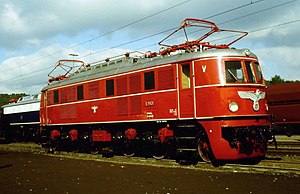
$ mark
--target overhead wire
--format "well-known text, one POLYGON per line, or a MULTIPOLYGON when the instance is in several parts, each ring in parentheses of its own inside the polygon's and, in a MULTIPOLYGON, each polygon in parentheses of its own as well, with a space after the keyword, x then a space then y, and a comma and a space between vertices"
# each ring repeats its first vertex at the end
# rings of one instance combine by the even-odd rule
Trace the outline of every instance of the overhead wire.
MULTIPOLYGON (((180 6, 193 0, 186 0, 184 1, 179 3, 161 10, 145 17, 141 18, 137 20, 124 25, 120 27, 105 33, 94 37, 90 39, 71 46, 66 48, 62 50, 57 51, 48 55, 41 57, 26 63, 20 65, 25 65, 34 63, 42 60, 49 57, 53 56, 57 54, 68 50, 75 47, 80 46, 89 42, 105 36, 113 33, 117 31, 125 28, 155 16, 170 10, 180 6)), ((24 79, 23 77, 36 73, 45 71, 45 70, 53 68, 53 66, 49 66, 49 67, 44 68, 29 72, 31 73, 29 74, 23 74, 13 77, 7 79, 2 81, 0 81, 0 83, 6 82, 19 79, 20 78, 24 79)), ((15 69, 13 68, 12 68, 8 70, 10 70, 15 69)), ((20 68, 21 67, 16 67, 16 68, 20 68)))
POLYGON ((276 8, 289 4, 293 2, 297 1, 299 0, 290 0, 292 1, 285 2, 271 7, 267 8, 257 11, 254 12, 249 14, 244 15, 240 17, 235 18, 230 20, 228 20, 224 22, 219 23, 218 25, 224 24, 234 21, 253 15, 263 12, 268 11, 272 9, 276 8))
POLYGON ((186 0, 184 1, 179 3, 161 10, 152 14, 129 23, 107 32, 84 41, 68 47, 55 52, 49 54, 38 58, 29 62, 23 64, 21 65, 26 65, 32 63, 34 63, 46 58, 50 57, 68 50, 85 44, 100 38, 108 35, 125 28, 138 23, 145 20, 160 14, 175 8, 192 1, 193 0, 186 0))
MULTIPOLYGON (((41 57, 23 64, 21 65, 25 65, 34 63, 57 54, 82 45, 90 42, 97 39, 113 33, 117 31, 125 28, 135 24, 152 17, 172 9, 182 5, 191 1, 192 0, 187 0, 167 8, 159 11, 155 13, 137 20, 110 31, 100 35, 94 37, 90 39, 76 44, 66 48, 47 55, 41 57)), ((203 19, 207 19, 219 16, 236 10, 264 1, 265 0, 258 0, 256 1, 252 1, 243 5, 215 14, 205 18, 203 19)), ((166 30, 159 33, 155 33, 158 35, 174 29, 173 27, 172 29, 166 30)), ((109 50, 110 48, 99 51, 94 52, 97 53, 109 50)), ((10 81, 15 78, 17 78, 20 76, 17 76, 11 79, 10 78, 4 81, 10 81)), ((150 35, 144 39, 155 36, 156 35, 150 35)), ((38 72, 45 70, 44 69, 40 69, 42 70, 35 71, 35 73, 38 72)), ((13 69, 15 68, 13 68, 5 70, 8 71, 13 69)), ((91 53, 87 55, 86 56, 92 55, 91 53)), ((143 38, 139 39, 143 41, 143 38)), ((136 41, 131 41, 133 42, 137 42, 138 40, 136 41)), ((50 69, 51 67, 47 68, 46 69, 50 69)))
MULTIPOLYGON (((257 29, 249 31, 249 32, 254 33, 256 32, 265 30, 278 27, 281 26, 288 25, 293 23, 300 22, 300 19, 295 20, 291 21, 278 24, 269 26, 267 27, 257 29)), ((30 85, 26 85, 25 87, 29 87, 39 85, 44 83, 45 82, 41 82, 39 83, 30 85)), ((23 88, 21 87, 19 88, 14 88, 17 90, 23 88)), ((226 37, 226 38, 230 38, 231 36, 230 37, 226 37)))
MULTIPOLYGON (((83 57, 89 56, 94 54, 102 52, 115 48, 136 42, 161 34, 175 29, 178 27, 174 28, 173 28, 157 33, 144 37, 127 42, 120 44, 114 46, 109 48, 97 51, 94 52, 84 56, 83 57)), ((252 1, 249 3, 221 12, 207 17, 204 19, 207 19, 219 16, 236 10, 264 1, 265 0, 259 0, 257 1, 252 1)), ((111 31, 111 33, 117 31, 118 29, 122 29, 129 26, 130 25, 132 25, 138 22, 156 15, 158 15, 158 14, 171 9, 172 8, 176 7, 185 3, 189 2, 191 0, 189 0, 163 10, 154 14, 150 15, 146 17, 131 23, 123 26, 113 31, 111 31)), ((51 65, 51 67, 40 69, 30 73, 31 76, 31 74, 40 72, 53 68, 51 65)), ((97 38, 102 37, 102 35, 98 36, 78 44, 79 45, 88 42, 97 38)), ((21 76, 17 76, 6 80, 4 81, 9 81, 14 80, 17 78, 18 78, 26 76, 27 75, 23 75, 21 76)), ((59 52, 63 52, 64 51, 68 49, 65 49, 65 50, 56 52, 55 54, 59 52)), ((106 35, 110 33, 105 33, 106 35)))
MULTIPOLYGON (((176 27, 157 33, 141 38, 137 39, 127 42, 110 47, 102 50, 96 51, 87 55, 82 56, 82 58, 95 54, 102 52, 104 52, 108 50, 129 44, 152 37, 177 29, 177 27, 176 27)), ((297 1, 298 0, 294 0, 290 1, 277 5, 264 9, 248 14, 223 22, 217 24, 218 26, 223 24, 227 23, 240 19, 256 14, 273 9, 279 7, 283 6, 290 3, 297 1)), ((264 1, 265 0, 261 0, 257 1, 251 1, 251 2, 244 5, 240 6, 224 11, 217 14, 212 15, 205 18, 203 19, 208 19, 222 15, 245 7, 251 5, 264 1)), ((145 49, 143 48, 145 48, 156 45, 158 43, 154 43, 156 44, 153 44, 141 47, 135 50, 145 49)), ((172 38, 175 39, 180 37, 182 36, 180 36, 172 38)))
MULTIPOLYGON (((174 27, 154 34, 137 39, 127 42, 110 47, 102 50, 96 51, 92 53, 90 53, 86 55, 82 56, 82 58, 95 54, 102 52, 104 52, 111 49, 126 45, 126 44, 130 44, 142 40, 162 34, 166 32, 169 32, 173 30, 177 29, 177 27, 174 27)), ((233 8, 216 14, 203 18, 204 19, 208 19, 216 17, 233 11, 258 3, 265 1, 266 0, 259 0, 255 1, 252 1, 243 5, 239 6, 233 8)), ((156 44, 157 43, 153 44, 137 49, 138 50, 151 46, 156 45, 156 44)))
MULTIPOLYGON (((140 38, 127 42, 108 48, 104 50, 96 51, 95 53, 103 52, 104 51, 122 46, 128 44, 139 41, 167 32, 167 31, 174 30, 174 28, 170 29, 157 33, 144 37, 140 38)), ((267 27, 262 28, 250 31, 248 32, 255 32, 263 30, 280 26, 285 25, 291 24, 292 23, 299 22, 300 20, 296 20, 292 21, 286 22, 280 24, 274 25, 267 27)), ((282 6, 288 3, 296 1, 296 0, 292 1, 291 1, 278 5, 268 8, 262 10, 249 14, 248 15, 248 16, 256 14, 261 12, 264 11, 275 8, 276 7, 282 6)), ((205 18, 207 19, 221 15, 227 13, 231 11, 237 10, 238 7, 213 15, 205 18)), ((220 23, 222 24, 239 19, 247 16, 242 16, 237 18, 220 23)), ((41 69, 30 73, 30 74, 40 72, 45 70, 45 69, 41 69)), ((248 6, 252 4, 253 4, 253 1, 252 3, 243 5, 244 6, 239 6, 239 10, 247 5, 248 6)), ((254 3, 256 3, 263 1, 264 0, 259 0, 261 1, 255 1, 254 3)), ((39 85, 37 84, 32 84, 34 85, 30 85, 30 86, 39 85)), ((148 18, 151 16, 148 16, 144 18, 148 18)), ((50 67, 46 69, 48 69, 53 68, 51 67, 50 67)), ((138 21, 134 22, 137 23, 138 21)), ((19 78, 20 76, 16 77, 19 78)), ((13 78, 9 79, 12 80, 13 78)), ((158 14, 157 12, 156 16, 158 14)), ((88 40, 89 41, 92 39, 88 40)), ((187 2, 186 0, 185 2, 187 2)), ((40 82, 39 84, 41 84, 40 82)), ((29 87, 28 85, 27 87, 29 87)), ((17 87, 16 89, 18 89, 17 87)))

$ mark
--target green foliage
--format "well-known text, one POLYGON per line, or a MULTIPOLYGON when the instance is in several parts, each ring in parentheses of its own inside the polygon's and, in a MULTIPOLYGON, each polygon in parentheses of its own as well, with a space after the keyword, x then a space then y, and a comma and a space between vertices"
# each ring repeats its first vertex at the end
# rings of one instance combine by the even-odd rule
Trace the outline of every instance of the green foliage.
POLYGON ((298 82, 300 81, 298 80, 293 81, 289 80, 285 80, 278 75, 273 76, 275 77, 271 77, 271 80, 265 80, 267 86, 268 85, 281 84, 285 83, 298 82))
POLYGON ((0 94, 0 107, 8 103, 9 100, 13 99, 17 99, 24 96, 26 96, 29 94, 21 93, 19 94, 0 94))

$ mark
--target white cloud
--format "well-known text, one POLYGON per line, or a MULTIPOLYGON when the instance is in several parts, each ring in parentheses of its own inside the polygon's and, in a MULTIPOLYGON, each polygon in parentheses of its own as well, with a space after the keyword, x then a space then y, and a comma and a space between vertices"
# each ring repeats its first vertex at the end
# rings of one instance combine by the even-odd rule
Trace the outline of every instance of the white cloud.
POLYGON ((296 47, 292 47, 283 46, 279 47, 273 47, 263 48, 255 50, 255 52, 258 56, 261 62, 263 71, 264 71, 265 79, 271 80, 270 79, 270 78, 275 76, 276 75, 280 75, 283 79, 288 80, 300 80, 300 63, 299 65, 300 57, 300 47, 294 48, 296 47))
POLYGON ((22 47, 25 44, 29 44, 58 36, 73 37, 88 30, 95 29, 101 34, 116 29, 121 26, 134 21, 138 18, 141 18, 155 12, 159 9, 162 9, 166 3, 171 3, 171 0, 153 3, 153 1, 147 0, 139 1, 135 0, 119 1, 115 0, 107 1, 92 0, 84 1, 79 0, 77 1, 71 0, 59 1, 45 0, 43 1, 36 1, 33 3, 22 1, 5 1, 2 6, 2 10, 0 10, 1 16, 0 28, 5 35, 5 37, 0 37, 0 41, 1 47, 14 48, 22 47), (11 40, 19 40, 12 43, 11 40))
MULTIPOLYGON (((69 55, 69 54, 73 53, 77 53, 77 51, 80 51, 80 55, 74 58, 77 59, 82 60, 87 63, 98 61, 101 59, 105 59, 109 56, 114 56, 119 55, 125 53, 130 50, 117 49, 110 49, 106 51, 100 52, 93 51, 89 50, 85 50, 85 48, 80 48, 76 51, 71 49, 66 50, 60 45, 55 44, 40 50, 32 54, 25 56, 12 57, 0 63, 1 72, 2 72, 0 79, 0 93, 23 93, 23 92, 32 94, 39 93, 44 86, 46 86, 49 77, 47 76, 50 71, 54 68, 57 61, 61 59, 74 59, 69 55), (66 51, 54 54, 57 50, 64 50, 66 51), (90 53, 95 53, 91 55, 90 53)), ((55 71, 52 75, 57 75, 54 73, 60 73, 55 71)))
MULTIPOLYGON (((123 53, 129 50, 146 47, 161 40, 166 34, 162 34, 117 48, 115 46, 179 26, 180 22, 187 17, 206 18, 222 12, 225 13, 208 19, 218 24, 229 20, 236 19, 221 26, 223 28, 250 31, 290 21, 300 19, 300 3, 296 1, 285 5, 269 9, 267 9, 285 2, 267 1, 260 1, 252 4, 247 0, 212 0, 208 3, 201 1, 192 0, 186 3, 182 0, 163 0, 155 2, 151 0, 112 0, 108 1, 100 0, 73 0, 55 1, 51 0, 35 1, 3 0, 0 5, 0 27, 1 31, 0 42, 0 68, 1 72, 0 83, 0 93, 9 92, 38 92, 42 85, 35 85, 41 82, 47 82, 47 75, 50 69, 33 74, 35 70, 46 68, 54 65, 57 60, 64 58, 68 58, 70 53, 78 53, 80 58, 84 56, 83 60, 88 62, 95 61, 111 56, 123 53), (184 4, 118 30, 114 33, 104 34, 143 18, 159 12, 180 3, 184 4), (115 48, 104 52, 88 55, 98 50, 104 50, 111 47, 115 48), (245 17, 240 17, 264 9, 265 11, 245 17), (225 11, 248 4, 248 6, 228 12, 225 11), (71 47, 79 43, 84 43, 77 46, 71 47), (34 85, 29 88, 23 86, 34 85), (19 79, 10 79, 17 76, 19 79)), ((285 79, 299 79, 300 59, 298 55, 300 46, 300 21, 289 24, 252 33, 233 47, 239 46, 246 47, 255 52, 261 60, 265 76, 268 80, 277 73, 285 79)))

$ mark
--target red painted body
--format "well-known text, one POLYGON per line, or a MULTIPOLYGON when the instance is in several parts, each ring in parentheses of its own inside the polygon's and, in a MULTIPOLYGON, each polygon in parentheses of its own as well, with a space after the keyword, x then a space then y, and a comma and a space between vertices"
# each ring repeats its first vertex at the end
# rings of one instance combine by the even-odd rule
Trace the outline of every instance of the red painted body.
POLYGON ((136 136, 137 133, 135 129, 129 128, 131 129, 127 129, 125 132, 125 135, 127 139, 131 140, 137 137, 136 136))
POLYGON ((78 138, 78 130, 73 129, 72 131, 71 129, 69 133, 71 141, 77 140, 78 138))
POLYGON ((238 50, 221 47, 214 50, 199 50, 195 52, 185 52, 175 55, 168 55, 167 48, 160 57, 155 58, 157 53, 151 53, 155 59, 143 58, 131 63, 134 58, 130 58, 128 54, 121 60, 110 64, 109 60, 93 69, 83 71, 44 88, 42 92, 41 109, 41 127, 51 131, 70 126, 74 126, 87 131, 92 128, 92 141, 108 142, 112 140, 113 132, 120 131, 129 140, 135 139, 140 133, 148 130, 159 136, 162 143, 171 137, 176 138, 176 134, 181 133, 177 125, 197 125, 197 129, 204 129, 216 160, 227 160, 260 157, 266 154, 265 142, 261 144, 250 138, 246 138, 242 140, 234 136, 242 131, 251 131, 251 128, 263 128, 268 127, 268 116, 266 110, 265 87, 256 56, 247 50, 238 50), (102 72, 112 72, 114 64, 116 68, 124 65, 132 69, 106 74, 102 72), (253 141, 251 151, 244 152, 247 141, 253 141), (176 127, 170 129, 166 126, 160 126, 164 122, 176 127), (242 68, 243 73, 242 78, 238 80, 239 72, 242 68), (233 111, 228 108, 232 105, 236 105, 237 109, 233 111), (110 80, 114 81, 111 89, 108 85, 110 80), (107 130, 96 130, 103 126, 107 127, 107 130), (233 69, 236 65, 236 61, 241 69, 233 69), (226 63, 232 63, 229 71, 226 63), (80 78, 80 74, 87 75, 80 78), (153 122, 158 123, 156 127, 153 122), (235 75, 231 72, 235 70, 235 75))
POLYGON ((111 134, 109 133, 105 130, 93 130, 92 133, 92 141, 97 142, 110 142, 112 139, 111 134))
POLYGON ((266 96, 268 103, 269 108, 268 113, 272 115, 273 121, 272 119, 273 127, 278 134, 286 133, 289 136, 293 134, 300 134, 300 118, 298 114, 297 114, 300 110, 300 82, 296 82, 294 83, 289 83, 272 85, 268 86, 267 91, 267 96, 266 96))

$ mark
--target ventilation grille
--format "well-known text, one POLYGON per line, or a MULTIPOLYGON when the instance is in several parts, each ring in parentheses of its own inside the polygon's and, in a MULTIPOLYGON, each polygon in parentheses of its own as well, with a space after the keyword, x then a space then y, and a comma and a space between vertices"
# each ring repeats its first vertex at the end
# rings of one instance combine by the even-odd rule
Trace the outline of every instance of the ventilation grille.
POLYGON ((137 75, 131 75, 129 78, 130 92, 131 94, 136 93, 142 92, 141 91, 141 78, 140 74, 135 74, 137 75))
POLYGON ((127 77, 124 77, 117 79, 117 95, 123 95, 127 94, 127 77))
POLYGON ((142 100, 141 96, 134 96, 130 97, 130 105, 131 109, 130 114, 133 115, 141 114, 142 112, 142 100))
POLYGON ((171 89, 175 88, 175 84, 174 71, 173 67, 171 67, 166 69, 160 70, 158 72, 158 89, 161 90, 167 89, 171 89))
POLYGON ((60 118, 63 119, 72 119, 77 118, 77 112, 76 105, 69 105, 65 106, 62 106, 58 107, 60 108, 60 118))
POLYGON ((51 91, 47 91, 47 105, 52 105, 53 103, 53 92, 51 91))
POLYGON ((126 97, 124 98, 118 98, 117 101, 117 105, 118 115, 120 116, 124 116, 128 115, 128 98, 126 97))
POLYGON ((88 84, 88 99, 92 99, 100 97, 99 96, 99 83, 97 82, 92 82, 88 84))
POLYGON ((67 89, 66 88, 62 88, 61 90, 60 88, 60 97, 61 103, 66 103, 68 99, 67 96, 67 89))
POLYGON ((75 87, 71 87, 69 88, 68 89, 68 96, 69 102, 73 102, 76 101, 75 87))

